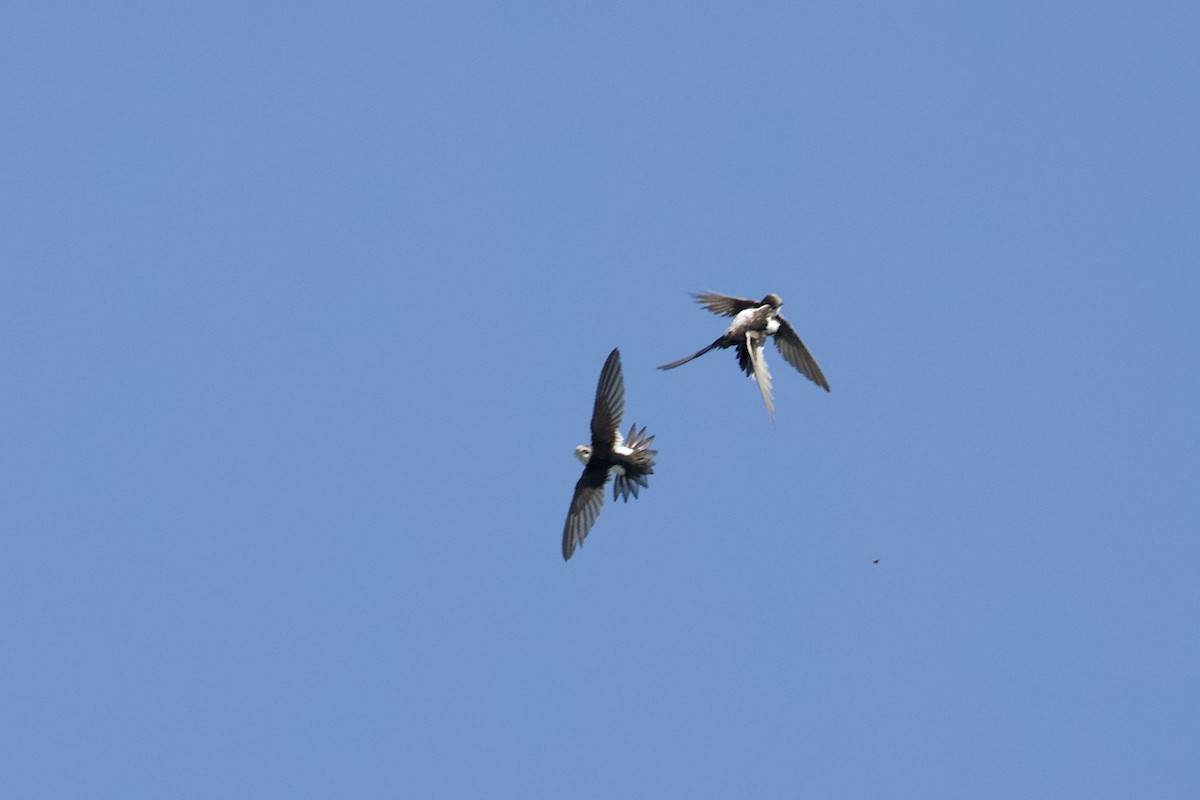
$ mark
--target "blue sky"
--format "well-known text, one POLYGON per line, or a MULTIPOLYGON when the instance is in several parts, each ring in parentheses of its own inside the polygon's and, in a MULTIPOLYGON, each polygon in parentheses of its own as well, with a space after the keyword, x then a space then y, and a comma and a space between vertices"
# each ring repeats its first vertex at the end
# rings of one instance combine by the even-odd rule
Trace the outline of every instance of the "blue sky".
POLYGON ((1200 13, 1192 3, 642 4, 16 4, 0 11, 0 333, 3 549, 0 553, 0 794, 20 798, 449 797, 1194 798, 1199 792, 1200 465, 1196 365, 1200 352, 1200 13), (584 548, 566 565, 558 547, 601 363, 621 347, 631 421, 657 433, 658 469, 638 501, 606 507, 584 548), (774 290, 833 386, 826 395, 774 357, 777 425, 726 351, 665 374, 652 368, 710 342, 724 326, 686 295, 702 289, 756 297, 774 290))

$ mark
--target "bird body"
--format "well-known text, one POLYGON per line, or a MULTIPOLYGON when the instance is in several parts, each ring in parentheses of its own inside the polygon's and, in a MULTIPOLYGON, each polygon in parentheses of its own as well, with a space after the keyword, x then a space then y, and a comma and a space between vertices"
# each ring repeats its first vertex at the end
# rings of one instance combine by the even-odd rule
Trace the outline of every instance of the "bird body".
POLYGON ((793 328, 778 312, 783 303, 777 294, 768 294, 760 301, 711 293, 694 295, 697 302, 713 313, 734 317, 727 330, 713 342, 695 353, 673 362, 659 366, 659 370, 669 370, 685 364, 714 349, 735 348, 739 365, 744 373, 755 378, 770 416, 774 419, 771 377, 766 364, 764 346, 767 339, 772 338, 784 359, 806 377, 829 392, 829 385, 819 367, 793 328))
POLYGON ((581 546, 598 516, 604 501, 604 490, 609 480, 613 480, 613 497, 627 502, 630 494, 637 499, 639 488, 648 486, 647 476, 653 473, 655 450, 649 448, 655 436, 647 436, 645 427, 639 430, 635 424, 624 437, 620 432, 625 403, 623 379, 618 348, 608 355, 599 379, 591 423, 591 444, 576 446, 574 455, 585 467, 577 483, 564 527, 562 549, 564 560, 569 560, 577 547, 581 546))

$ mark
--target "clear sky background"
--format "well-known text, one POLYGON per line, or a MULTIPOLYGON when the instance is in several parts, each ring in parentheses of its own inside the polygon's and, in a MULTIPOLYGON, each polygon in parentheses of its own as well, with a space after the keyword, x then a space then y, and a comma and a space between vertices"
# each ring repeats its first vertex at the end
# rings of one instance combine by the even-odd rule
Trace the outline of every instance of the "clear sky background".
POLYGON ((114 3, 10 2, 0 12, 0 375, 0 795, 13 798, 442 797, 1194 798, 1200 795, 1200 381, 1200 11, 1194 2, 1138 3, 114 3), (657 433, 658 469, 638 501, 606 506, 585 547, 564 565, 559 543, 602 362, 613 346, 622 348, 630 421, 657 433), (833 386, 824 394, 771 353, 778 424, 726 351, 663 374, 653 368, 710 342, 725 326, 686 294, 705 289, 751 297, 775 291, 833 386))

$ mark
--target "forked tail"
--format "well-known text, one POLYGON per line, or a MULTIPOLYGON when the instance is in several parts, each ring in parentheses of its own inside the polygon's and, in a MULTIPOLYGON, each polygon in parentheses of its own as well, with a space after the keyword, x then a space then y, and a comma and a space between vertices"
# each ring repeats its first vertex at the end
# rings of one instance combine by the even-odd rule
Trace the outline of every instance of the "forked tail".
POLYGON ((623 459, 624 475, 617 474, 614 479, 614 500, 621 499, 627 502, 630 493, 637 499, 640 486, 648 488, 647 476, 653 473, 654 462, 653 458, 659 451, 649 448, 655 437, 655 435, 647 436, 645 426, 638 430, 636 425, 632 425, 622 445, 634 451, 623 459))

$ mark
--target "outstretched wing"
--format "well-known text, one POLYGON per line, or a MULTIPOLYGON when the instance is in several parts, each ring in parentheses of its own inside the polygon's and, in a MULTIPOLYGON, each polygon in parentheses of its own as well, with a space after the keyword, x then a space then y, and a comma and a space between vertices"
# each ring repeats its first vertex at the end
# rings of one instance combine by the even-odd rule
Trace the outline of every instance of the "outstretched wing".
POLYGON ((761 301, 712 293, 693 294, 696 301, 713 313, 724 316, 734 316, 744 310, 762 305, 761 301))
POLYGON ((775 344, 783 358, 803 375, 827 391, 831 389, 819 366, 809 351, 790 324, 781 317, 776 316, 780 326, 775 335, 775 344))
POLYGON ((584 470, 576 486, 564 527, 562 544, 563 560, 569 560, 577 547, 581 546, 598 517, 604 501, 604 490, 608 475, 605 467, 589 465, 584 470))
POLYGON ((670 363, 658 366, 657 369, 662 370, 667 370, 675 368, 691 361, 708 352, 719 345, 721 339, 718 340, 702 349, 690 355, 670 363))
POLYGON ((746 343, 753 374, 771 419, 775 421, 772 392, 771 376, 766 364, 764 352, 764 343, 761 335, 749 331, 746 343))
POLYGON ((622 422, 625 400, 625 396, 619 350, 614 348, 603 366, 597 388, 591 426, 593 451, 599 453, 610 453, 614 445, 616 432, 622 422))

